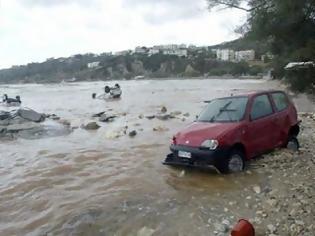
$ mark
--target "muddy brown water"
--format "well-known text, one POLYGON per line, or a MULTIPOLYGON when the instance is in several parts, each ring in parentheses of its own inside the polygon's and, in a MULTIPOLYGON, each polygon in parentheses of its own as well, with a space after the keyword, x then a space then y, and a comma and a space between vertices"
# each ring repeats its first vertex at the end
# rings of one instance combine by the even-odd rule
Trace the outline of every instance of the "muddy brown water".
MULTIPOLYGON (((168 80, 164 81, 120 81, 123 92, 122 99, 114 101, 91 100, 91 93, 101 93, 104 82, 43 85, 0 85, 0 91, 13 96, 20 95, 25 106, 44 113, 54 113, 71 122, 72 126, 78 126, 93 120, 90 115, 103 111, 111 110, 115 113, 126 113, 126 116, 121 116, 111 123, 104 123, 98 131, 88 131, 78 128, 69 135, 31 140, 23 139, 0 142, 0 235, 152 235, 192 235, 212 235, 214 223, 227 219, 233 224, 240 217, 250 218, 255 213, 244 207, 242 190, 258 183, 266 183, 266 176, 255 172, 249 177, 244 173, 236 175, 222 176, 212 172, 180 169, 163 166, 161 163, 168 151, 169 142, 173 134, 192 121, 204 105, 202 101, 221 96, 225 96, 245 90, 279 88, 277 82, 271 82, 252 80, 168 80), (190 112, 190 116, 183 121, 183 116, 167 121, 140 119, 139 114, 148 115, 157 113, 162 105, 170 111, 190 112), (127 125, 130 130, 137 130, 138 134, 134 139, 127 135, 119 138, 111 138, 111 133, 127 125), (163 126, 170 130, 162 132, 152 132, 153 127, 163 126)), ((305 111, 314 110, 314 105, 303 96, 298 96, 296 101, 300 110, 305 111)))

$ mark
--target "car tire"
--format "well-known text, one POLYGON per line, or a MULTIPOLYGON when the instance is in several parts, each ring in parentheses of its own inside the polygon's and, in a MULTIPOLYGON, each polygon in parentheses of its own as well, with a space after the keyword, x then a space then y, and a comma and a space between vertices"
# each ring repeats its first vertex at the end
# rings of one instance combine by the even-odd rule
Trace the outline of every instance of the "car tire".
POLYGON ((224 174, 232 173, 236 173, 241 172, 244 170, 245 166, 245 162, 244 153, 238 150, 232 150, 229 155, 224 161, 219 164, 219 168, 218 168, 221 173, 226 173, 224 174))
POLYGON ((105 92, 105 93, 109 93, 111 89, 110 88, 109 86, 105 86, 105 90, 104 88, 105 92))
POLYGON ((300 147, 300 145, 298 139, 296 137, 292 136, 293 137, 289 137, 286 147, 288 149, 294 151, 298 151, 300 147))

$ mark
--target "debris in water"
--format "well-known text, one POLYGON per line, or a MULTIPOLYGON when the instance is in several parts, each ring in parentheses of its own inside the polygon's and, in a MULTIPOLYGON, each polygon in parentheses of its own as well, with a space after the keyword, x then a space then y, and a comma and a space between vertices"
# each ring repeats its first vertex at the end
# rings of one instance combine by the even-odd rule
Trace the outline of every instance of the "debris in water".
POLYGON ((181 178, 185 176, 185 170, 182 170, 178 176, 179 177, 181 178))

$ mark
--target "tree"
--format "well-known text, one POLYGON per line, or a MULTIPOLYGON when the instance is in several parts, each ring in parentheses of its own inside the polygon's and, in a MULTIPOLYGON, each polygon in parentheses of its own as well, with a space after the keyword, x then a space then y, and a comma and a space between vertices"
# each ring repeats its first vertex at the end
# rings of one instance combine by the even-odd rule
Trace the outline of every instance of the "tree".
MULTIPOLYGON (((270 50, 275 56, 273 62, 275 73, 278 77, 282 77, 286 74, 283 68, 288 61, 297 61, 301 60, 306 61, 315 59, 315 45, 314 41, 315 37, 315 0, 208 0, 210 10, 217 7, 234 8, 248 12, 248 17, 244 27, 242 27, 243 37, 263 42, 267 42, 270 50)), ((315 82, 314 74, 313 77, 307 79, 308 83, 315 82)), ((291 85, 295 88, 297 83, 291 85)))

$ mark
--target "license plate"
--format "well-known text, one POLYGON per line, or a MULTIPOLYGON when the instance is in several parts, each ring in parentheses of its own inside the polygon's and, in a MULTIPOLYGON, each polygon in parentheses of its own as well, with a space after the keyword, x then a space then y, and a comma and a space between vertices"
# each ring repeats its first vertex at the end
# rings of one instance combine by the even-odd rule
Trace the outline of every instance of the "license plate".
POLYGON ((183 151, 179 151, 178 154, 179 157, 186 158, 191 158, 191 153, 183 151))

